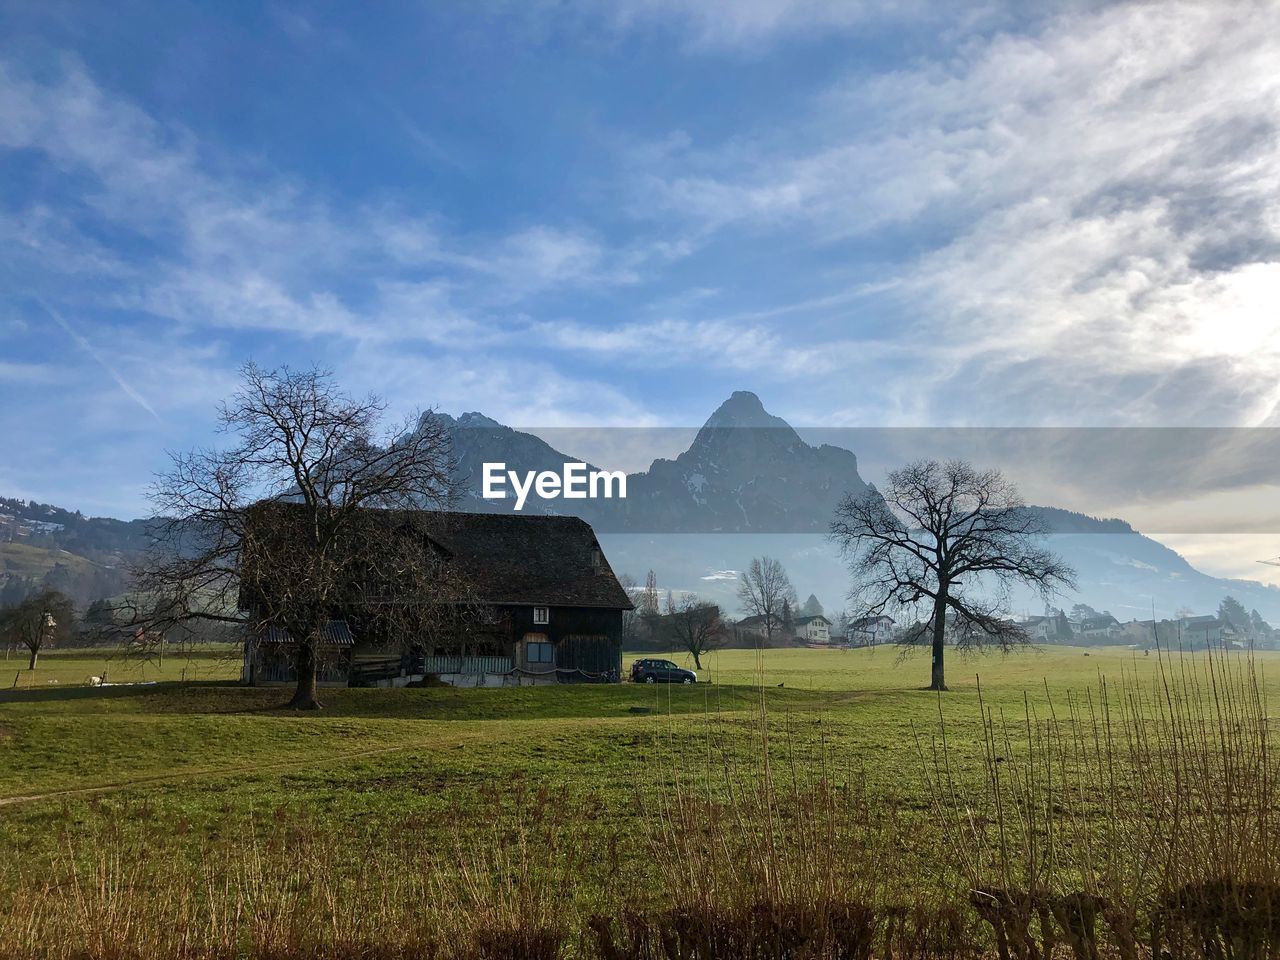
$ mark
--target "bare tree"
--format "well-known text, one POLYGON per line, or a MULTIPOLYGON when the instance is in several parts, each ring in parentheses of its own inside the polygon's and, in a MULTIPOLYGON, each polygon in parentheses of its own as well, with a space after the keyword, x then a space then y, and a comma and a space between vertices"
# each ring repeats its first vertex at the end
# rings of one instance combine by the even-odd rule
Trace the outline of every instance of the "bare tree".
POLYGON ((767 556, 753 559, 747 571, 741 574, 738 590, 739 602, 749 615, 763 618, 767 642, 772 642, 774 632, 782 627, 784 615, 796 601, 796 593, 781 563, 776 559, 767 556))
POLYGON ((164 630, 195 618, 242 624, 256 636, 272 628, 285 636, 297 679, 291 707, 318 709, 316 689, 329 623, 336 616, 355 616, 366 633, 395 640, 439 624, 440 612, 451 610, 442 560, 430 547, 423 511, 442 508, 451 501, 453 466, 447 427, 429 412, 387 431, 380 428, 386 407, 376 396, 354 399, 340 390, 327 370, 265 370, 251 363, 243 366, 240 390, 218 409, 221 431, 235 439, 228 447, 174 455, 172 470, 158 478, 152 490, 154 545, 137 573, 139 595, 148 598, 147 609, 135 610, 134 622, 146 630, 164 630))
POLYGON ((75 619, 74 605, 70 599, 58 590, 46 587, 24 599, 15 606, 0 612, 0 633, 5 634, 8 642, 15 645, 25 647, 29 654, 29 670, 35 670, 42 649, 58 640, 65 640, 73 635, 75 619))
MULTIPOLYGON (((634 606, 632 609, 623 611, 620 639, 623 650, 633 650, 639 637, 639 612, 634 606)), ((637 585, 635 579, 628 574, 624 573, 618 576, 618 582, 629 598, 637 594, 637 585)))
POLYGON ((651 569, 647 572, 645 586, 638 605, 641 616, 656 617, 659 613, 657 580, 655 572, 651 569))
POLYGON ((1003 649, 1030 641, 1025 632, 1001 616, 1000 597, 1014 582, 1033 586, 1046 595, 1074 584, 1074 572, 1039 543, 1045 530, 1039 516, 1025 506, 1013 485, 997 470, 980 471, 967 462, 922 460, 889 473, 883 493, 872 487, 860 495, 847 495, 837 508, 830 536, 841 548, 855 581, 852 596, 863 615, 878 615, 893 610, 928 614, 921 629, 906 631, 905 642, 929 642, 932 648, 931 690, 945 690, 944 649, 949 627, 960 649, 996 645, 1003 649), (997 599, 983 599, 982 589, 997 599))
POLYGON ((686 595, 676 602, 669 594, 667 602, 667 620, 672 634, 681 647, 692 655, 697 669, 702 669, 701 656, 722 644, 726 634, 726 627, 722 620, 719 605, 699 600, 696 596, 686 595))

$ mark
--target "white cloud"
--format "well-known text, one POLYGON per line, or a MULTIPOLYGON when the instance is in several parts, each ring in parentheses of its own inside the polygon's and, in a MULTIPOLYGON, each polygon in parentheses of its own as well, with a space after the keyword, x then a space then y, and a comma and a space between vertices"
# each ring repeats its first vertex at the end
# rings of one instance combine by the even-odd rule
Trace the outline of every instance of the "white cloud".
POLYGON ((814 378, 852 371, 898 351, 891 343, 862 340, 822 341, 808 345, 760 323, 750 324, 737 317, 694 320, 666 317, 658 319, 630 321, 610 326, 592 326, 569 320, 535 322, 532 331, 539 341, 560 350, 569 351, 624 365, 644 368, 687 367, 743 372, 772 379, 814 378))
POLYGON ((1124 4, 1058 16, 1033 36, 1001 35, 965 46, 956 58, 875 78, 848 79, 818 99, 809 115, 780 131, 734 140, 716 148, 678 147, 653 154, 655 167, 641 175, 642 204, 724 236, 800 236, 819 245, 914 228, 932 248, 901 264, 893 301, 913 318, 898 337, 921 363, 886 380, 882 406, 925 419, 1040 422, 1262 422, 1280 399, 1272 374, 1280 360, 1274 305, 1280 297, 1280 34, 1280 18, 1273 4, 1124 4))
MULTIPOLYGON (((341 374, 355 384, 376 384, 378 391, 400 412, 429 407, 456 414, 479 411, 509 426, 542 428, 644 426, 653 422, 643 406, 617 387, 592 376, 565 375, 552 364, 532 356, 508 358, 497 353, 481 362, 463 364, 437 351, 415 352, 387 352, 380 344, 361 343, 343 360, 341 374)), ((574 449, 575 455, 588 455, 574 449)))
POLYGON ((717 570, 699 578, 704 581, 736 581, 739 576, 738 571, 730 569, 724 570, 717 570))
POLYGON ((930 5, 916 0, 616 0, 601 6, 617 30, 654 26, 673 26, 683 32, 692 47, 716 49, 756 49, 767 42, 783 37, 809 36, 827 31, 846 30, 877 21, 914 19, 927 14, 930 5))
POLYGON ((65 382, 66 378, 52 365, 44 363, 30 363, 6 361, 0 360, 0 384, 19 386, 49 386, 65 382))
POLYGON ((0 149, 37 151, 59 172, 74 177, 86 210, 80 221, 37 203, 0 221, 0 236, 15 241, 8 255, 36 289, 42 276, 75 273, 101 297, 106 288, 113 303, 197 328, 258 329, 310 337, 319 335, 378 340, 417 340, 465 346, 485 342, 484 330, 496 328, 488 314, 554 289, 605 287, 636 282, 638 269, 651 257, 646 248, 612 249, 586 229, 537 223, 487 235, 449 229, 431 211, 403 210, 388 204, 338 209, 280 172, 221 156, 181 127, 160 123, 129 102, 109 95, 73 60, 64 61, 51 79, 37 79, 20 67, 0 62, 0 149), (98 235, 105 231, 115 239, 154 250, 129 263, 98 235))

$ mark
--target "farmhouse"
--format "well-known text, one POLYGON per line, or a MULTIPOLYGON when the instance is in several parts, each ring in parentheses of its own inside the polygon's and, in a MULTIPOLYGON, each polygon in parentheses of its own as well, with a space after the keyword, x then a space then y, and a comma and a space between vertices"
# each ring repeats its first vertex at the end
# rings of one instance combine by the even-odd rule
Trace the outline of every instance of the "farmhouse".
POLYGON ((830 632, 831 622, 823 615, 816 615, 797 618, 793 624, 796 637, 809 643, 826 644, 830 643, 830 632))
MULTIPOLYGON (((357 607, 333 610, 320 653, 318 683, 331 686, 362 685, 398 686, 430 676, 455 685, 517 685, 538 683, 615 681, 620 678, 622 617, 633 605, 609 566, 591 526, 574 516, 450 513, 416 515, 415 536, 425 536, 424 548, 440 558, 454 580, 467 586, 467 614, 453 631, 433 631, 433 636, 385 636, 357 607)), ((252 633, 245 643, 243 681, 254 685, 295 683, 292 639, 278 628, 267 626, 252 633)), ((245 591, 241 600, 252 616, 252 591, 245 591)))

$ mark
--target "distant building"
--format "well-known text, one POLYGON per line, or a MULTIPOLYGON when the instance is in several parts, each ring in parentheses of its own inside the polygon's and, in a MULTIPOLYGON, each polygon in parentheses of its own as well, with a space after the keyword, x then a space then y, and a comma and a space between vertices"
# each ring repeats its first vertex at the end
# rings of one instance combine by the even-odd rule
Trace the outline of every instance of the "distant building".
POLYGON ((1110 614, 1103 614, 1096 617, 1089 617, 1079 621, 1074 632, 1082 639, 1086 641, 1093 640, 1120 639, 1122 635, 1122 629, 1118 620, 1110 614))
POLYGON ((1247 646, 1248 639, 1244 632, 1229 621, 1214 615, 1200 615, 1180 618, 1177 622, 1180 636, 1190 645, 1204 644, 1209 645, 1225 645, 1239 647, 1247 646))
POLYGON ((1207 646, 1242 648, 1249 646, 1250 640, 1246 633, 1229 622, 1212 615, 1197 615, 1156 621, 1148 620, 1135 620, 1121 626, 1121 635, 1124 641, 1136 647, 1147 648, 1158 645, 1171 650, 1188 650, 1201 649, 1207 646))
POLYGON ((846 642, 851 646, 873 646, 892 642, 896 633, 896 623, 891 617, 883 615, 858 618, 850 622, 846 636, 846 642))
POLYGON ((1018 624, 1036 643, 1071 643, 1075 638, 1075 633, 1066 615, 1061 611, 1048 615, 1031 617, 1018 624))
POLYGON ((775 615, 772 630, 772 638, 770 638, 766 617, 762 615, 751 615, 740 619, 733 625, 733 632, 737 639, 753 645, 769 641, 778 642, 789 639, 779 618, 775 615))
POLYGON ((793 621, 793 631, 796 638, 810 643, 829 644, 831 640, 830 628, 832 623, 823 615, 817 615, 801 617, 793 621))

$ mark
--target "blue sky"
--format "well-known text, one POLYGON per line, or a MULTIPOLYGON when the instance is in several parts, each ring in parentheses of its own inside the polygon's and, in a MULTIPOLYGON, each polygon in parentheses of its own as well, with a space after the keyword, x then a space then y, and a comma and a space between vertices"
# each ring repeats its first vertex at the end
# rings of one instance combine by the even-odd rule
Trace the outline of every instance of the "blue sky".
POLYGON ((734 389, 752 389, 791 423, 821 426, 970 425, 1277 425, 1280 369, 1280 14, 1269 3, 1049 4, 969 4, 797 0, 339 4, 79 4, 9 0, 0 18, 0 492, 121 516, 142 514, 146 484, 169 450, 208 441, 215 401, 229 392, 241 361, 327 365, 351 390, 381 392, 395 409, 479 410, 514 426, 697 425, 734 389))

